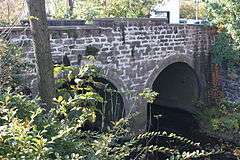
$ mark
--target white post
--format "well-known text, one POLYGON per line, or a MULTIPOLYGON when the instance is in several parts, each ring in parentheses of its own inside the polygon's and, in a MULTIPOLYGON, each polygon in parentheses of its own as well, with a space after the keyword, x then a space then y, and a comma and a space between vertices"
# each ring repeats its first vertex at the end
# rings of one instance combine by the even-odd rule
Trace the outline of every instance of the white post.
POLYGON ((195 10, 196 8, 195 12, 196 20, 198 20, 199 6, 200 0, 195 0, 195 10))

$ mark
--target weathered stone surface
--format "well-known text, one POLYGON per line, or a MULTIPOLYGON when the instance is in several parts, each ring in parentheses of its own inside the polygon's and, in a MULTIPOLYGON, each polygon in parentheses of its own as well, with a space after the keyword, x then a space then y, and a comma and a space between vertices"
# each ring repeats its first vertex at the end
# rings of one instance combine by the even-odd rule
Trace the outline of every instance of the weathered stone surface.
MULTIPOLYGON (((103 68, 106 77, 110 81, 121 91, 123 91, 122 96, 125 102, 125 106, 126 110, 130 110, 130 108, 135 107, 134 110, 142 112, 142 119, 137 123, 146 122, 146 102, 139 102, 135 103, 133 97, 137 95, 145 87, 151 88, 156 76, 166 67, 173 63, 180 62, 188 64, 196 73, 200 82, 200 99, 206 103, 208 83, 210 79, 209 72, 210 68, 209 61, 210 49, 214 41, 216 32, 214 28, 189 25, 172 25, 164 23, 156 19, 130 19, 126 20, 116 19, 104 19, 96 21, 95 25, 77 26, 53 27, 49 27, 51 36, 51 40, 53 59, 55 63, 61 63, 63 55, 68 55, 72 65, 79 65, 84 64, 82 56, 86 55, 86 50, 87 46, 93 46, 100 50, 97 53, 97 65, 103 68), (131 96, 125 93, 131 91, 131 96), (144 106, 135 105, 140 104, 144 106)), ((34 61, 31 39, 31 34, 28 28, 19 27, 13 28, 9 36, 10 41, 19 45, 26 44, 24 50, 29 57, 28 58, 34 61)), ((0 28, 0 32, 5 32, 5 28, 0 28)))
POLYGON ((233 102, 240 102, 240 70, 239 66, 237 66, 234 72, 228 71, 227 70, 227 69, 223 67, 221 68, 221 72, 220 81, 222 89, 227 100, 229 100, 233 102))

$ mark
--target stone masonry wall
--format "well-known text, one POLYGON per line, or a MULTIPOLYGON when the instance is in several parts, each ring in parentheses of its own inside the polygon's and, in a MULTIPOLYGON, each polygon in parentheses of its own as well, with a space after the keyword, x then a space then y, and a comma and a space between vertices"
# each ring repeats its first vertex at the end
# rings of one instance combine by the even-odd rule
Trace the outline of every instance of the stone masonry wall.
MULTIPOLYGON (((147 87, 151 88, 151 85, 154 81, 155 75, 159 74, 167 65, 176 62, 183 62, 187 63, 195 70, 200 82, 201 90, 201 98, 206 100, 206 92, 210 78, 210 57, 209 55, 211 46, 214 40, 215 34, 215 29, 209 27, 189 25, 177 25, 163 24, 159 19, 129 19, 125 20, 115 19, 103 19, 95 21, 95 25, 91 25, 64 27, 49 27, 51 38, 52 55, 55 63, 61 63, 62 57, 66 54, 70 60, 72 65, 80 65, 82 56, 88 54, 86 49, 90 47, 94 47, 98 49, 97 58, 97 64, 104 69, 104 77, 115 85, 120 90, 125 91, 129 91, 134 95, 122 94, 127 111, 134 106, 134 110, 140 110, 145 113, 143 117, 145 120, 146 111, 142 109, 135 103, 141 103, 134 100, 134 96, 142 90, 147 87)), ((35 61, 33 52, 31 34, 29 28, 18 27, 13 29, 9 34, 11 42, 16 43, 22 46, 29 59, 34 62, 35 61)), ((0 32, 5 32, 3 27, 0 32)))
POLYGON ((234 72, 227 71, 226 68, 221 68, 220 81, 221 86, 225 96, 227 100, 230 100, 232 102, 240 102, 240 70, 239 66, 236 66, 236 68, 234 72))

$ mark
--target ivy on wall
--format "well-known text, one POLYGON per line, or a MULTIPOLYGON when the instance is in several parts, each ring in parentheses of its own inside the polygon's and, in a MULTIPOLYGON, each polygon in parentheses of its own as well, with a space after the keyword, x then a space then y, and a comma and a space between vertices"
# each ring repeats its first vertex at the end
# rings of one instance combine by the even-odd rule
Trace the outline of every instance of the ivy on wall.
POLYGON ((217 37, 216 40, 215 44, 213 47, 213 57, 212 62, 215 64, 220 64, 227 63, 227 64, 229 68, 233 68, 235 64, 238 64, 240 60, 240 52, 236 47, 234 41, 227 32, 220 32, 217 37))

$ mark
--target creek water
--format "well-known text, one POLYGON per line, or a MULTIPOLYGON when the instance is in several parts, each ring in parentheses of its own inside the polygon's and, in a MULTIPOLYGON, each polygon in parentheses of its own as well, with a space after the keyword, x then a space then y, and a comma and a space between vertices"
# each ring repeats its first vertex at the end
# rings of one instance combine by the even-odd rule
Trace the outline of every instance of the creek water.
MULTIPOLYGON (((214 138, 200 132, 199 124, 198 121, 194 115, 188 112, 179 109, 166 107, 164 106, 151 105, 151 109, 148 110, 150 110, 152 114, 147 117, 149 117, 149 123, 152 125, 149 125, 149 130, 152 131, 165 131, 169 133, 174 133, 178 135, 182 136, 194 141, 195 142, 199 142, 201 147, 203 147, 199 149, 205 149, 218 148, 223 145, 224 142, 223 142, 219 139, 214 138)), ((222 154, 216 155, 209 158, 211 160, 237 160, 237 157, 233 156, 233 154, 229 153, 229 151, 227 151, 222 154)), ((171 143, 167 140, 159 139, 155 139, 150 143, 155 144, 160 144, 171 148, 176 144, 172 143, 171 143)), ((152 155, 147 159, 157 159, 161 160, 167 158, 161 155, 152 155)), ((181 146, 183 150, 186 150, 193 151, 197 148, 188 148, 185 146, 181 146)), ((207 158, 199 158, 204 160, 207 158)))

